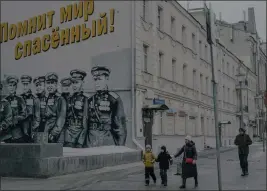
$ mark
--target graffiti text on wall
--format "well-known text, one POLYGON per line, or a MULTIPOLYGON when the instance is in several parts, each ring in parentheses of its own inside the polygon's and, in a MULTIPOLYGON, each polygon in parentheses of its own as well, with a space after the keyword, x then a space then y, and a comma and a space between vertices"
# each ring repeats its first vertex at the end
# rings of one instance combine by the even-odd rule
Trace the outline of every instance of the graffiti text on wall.
MULTIPOLYGON (((16 44, 14 52, 15 60, 19 60, 23 57, 28 57, 32 55, 36 55, 47 51, 51 48, 56 49, 61 46, 64 46, 82 41, 104 35, 114 32, 114 22, 115 10, 110 8, 109 15, 105 12, 99 14, 99 18, 91 21, 91 26, 88 26, 87 23, 79 24, 70 28, 60 29, 59 26, 53 27, 53 19, 55 14, 54 10, 48 12, 41 15, 35 16, 29 19, 22 22, 15 24, 1 23, 0 38, 0 43, 8 42, 8 40, 12 40, 38 32, 44 30, 48 28, 52 28, 52 34, 46 34, 41 37, 37 37, 32 40, 28 40, 23 43, 19 42, 16 44)), ((89 16, 93 15, 95 9, 94 0, 90 0, 88 1, 82 1, 72 4, 60 8, 60 24, 65 23, 74 20, 83 18, 84 22, 88 22, 89 16)))

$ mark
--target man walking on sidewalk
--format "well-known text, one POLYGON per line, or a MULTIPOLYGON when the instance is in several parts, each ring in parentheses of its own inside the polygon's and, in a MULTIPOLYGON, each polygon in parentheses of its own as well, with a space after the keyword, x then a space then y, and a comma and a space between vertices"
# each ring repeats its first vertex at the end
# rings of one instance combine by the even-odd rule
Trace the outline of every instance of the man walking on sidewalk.
POLYGON ((238 147, 238 151, 240 163, 240 166, 242 170, 242 172, 241 176, 245 176, 248 175, 248 162, 249 146, 250 145, 252 144, 252 141, 248 134, 244 133, 247 131, 245 129, 241 128, 239 130, 239 135, 237 135, 234 142, 238 147))

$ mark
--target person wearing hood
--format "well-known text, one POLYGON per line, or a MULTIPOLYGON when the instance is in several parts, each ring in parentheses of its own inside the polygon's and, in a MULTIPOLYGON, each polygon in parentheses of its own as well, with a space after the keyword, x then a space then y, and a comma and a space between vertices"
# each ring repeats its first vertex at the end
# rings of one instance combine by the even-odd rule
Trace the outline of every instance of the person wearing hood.
POLYGON ((168 152, 165 146, 162 146, 161 149, 161 151, 158 156, 156 162, 159 162, 160 173, 161 179, 162 180, 161 183, 162 185, 167 186, 167 171, 169 168, 169 164, 172 164, 172 158, 168 152))
POLYGON ((154 153, 153 155, 151 147, 150 145, 146 145, 146 150, 144 154, 143 155, 143 162, 145 166, 145 182, 146 186, 148 186, 150 181, 150 176, 151 176, 155 184, 156 182, 156 177, 154 172, 154 168, 155 158, 156 160, 154 153))
POLYGON ((252 141, 249 135, 245 133, 246 131, 245 129, 241 128, 239 130, 239 135, 237 135, 234 142, 238 147, 238 151, 240 163, 240 166, 242 170, 242 172, 241 176, 245 176, 248 175, 248 160, 247 160, 249 152, 249 145, 253 144, 252 143, 252 141))
POLYGON ((182 186, 181 184, 180 188, 185 188, 186 186, 186 179, 189 178, 194 177, 195 183, 195 187, 199 186, 198 185, 198 180, 197 175, 198 177, 196 161, 197 159, 197 153, 195 145, 196 144, 192 141, 191 136, 186 136, 185 139, 185 145, 180 149, 178 153, 174 155, 175 158, 180 156, 183 152, 184 153, 182 165, 182 186))

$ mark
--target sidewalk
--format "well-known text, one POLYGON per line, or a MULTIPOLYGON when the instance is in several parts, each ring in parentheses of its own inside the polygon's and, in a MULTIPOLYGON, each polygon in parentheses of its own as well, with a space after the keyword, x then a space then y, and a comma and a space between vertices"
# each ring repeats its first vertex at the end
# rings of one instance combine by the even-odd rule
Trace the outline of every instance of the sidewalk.
MULTIPOLYGON (((92 184, 92 183, 101 181, 104 178, 116 177, 118 179, 124 178, 130 175, 143 174, 143 164, 140 160, 140 162, 121 165, 109 167, 107 167, 100 169, 84 172, 55 177, 53 177, 46 179, 21 178, 3 177, 1 182, 3 190, 45 190, 68 190, 78 188, 89 183, 92 184)), ((204 150, 206 151, 199 152, 199 158, 204 158, 208 156, 216 154, 216 149, 204 150)), ((221 153, 229 151, 235 149, 235 147, 229 147, 225 148, 221 148, 221 153)))

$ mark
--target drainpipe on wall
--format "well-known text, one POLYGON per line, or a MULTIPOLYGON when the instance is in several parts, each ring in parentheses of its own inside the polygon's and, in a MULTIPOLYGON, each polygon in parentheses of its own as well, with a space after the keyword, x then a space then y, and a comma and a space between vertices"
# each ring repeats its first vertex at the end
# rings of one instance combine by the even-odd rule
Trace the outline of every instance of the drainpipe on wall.
POLYGON ((136 46, 136 38, 135 32, 136 28, 135 7, 135 1, 131 1, 131 23, 131 53, 132 59, 131 57, 132 77, 132 84, 131 88, 132 100, 132 140, 133 142, 139 149, 144 150, 144 149, 140 143, 136 140, 136 100, 136 71, 135 73, 136 68, 136 64, 135 60, 136 52, 135 50, 136 46))

